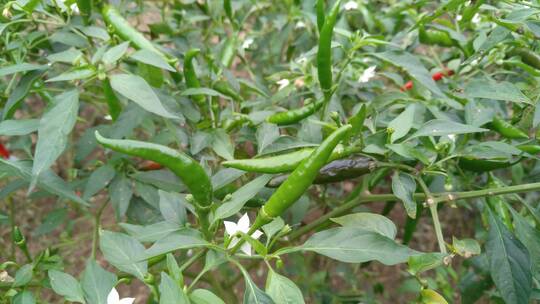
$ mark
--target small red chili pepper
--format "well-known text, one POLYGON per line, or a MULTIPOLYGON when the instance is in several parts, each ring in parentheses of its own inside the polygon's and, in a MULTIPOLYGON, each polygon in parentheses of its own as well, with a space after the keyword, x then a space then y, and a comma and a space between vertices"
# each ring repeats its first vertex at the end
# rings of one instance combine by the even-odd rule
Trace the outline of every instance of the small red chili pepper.
POLYGON ((438 72, 432 75, 432 79, 435 81, 437 81, 441 80, 444 76, 444 74, 442 72, 438 72))
POLYGON ((156 162, 152 161, 144 161, 140 164, 139 169, 139 170, 146 171, 150 171, 162 169, 163 167, 162 165, 156 162))
POLYGON ((401 87, 401 91, 405 91, 410 90, 413 88, 413 82, 411 81, 407 81, 409 82, 405 83, 405 85, 401 87))
POLYGON ((0 144, 0 156, 5 159, 8 159, 10 157, 10 153, 8 149, 1 143, 0 144))

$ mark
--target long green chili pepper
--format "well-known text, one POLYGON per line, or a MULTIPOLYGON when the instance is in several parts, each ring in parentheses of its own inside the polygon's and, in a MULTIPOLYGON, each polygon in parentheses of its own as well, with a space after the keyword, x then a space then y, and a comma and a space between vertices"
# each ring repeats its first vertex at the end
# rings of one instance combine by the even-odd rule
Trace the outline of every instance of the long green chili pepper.
POLYGON ((242 96, 232 88, 231 87, 228 82, 223 80, 218 80, 220 81, 215 82, 213 86, 213 89, 226 96, 230 97, 234 100, 238 102, 242 102, 243 100, 242 96))
POLYGON ((171 61, 175 60, 169 60, 168 56, 154 46, 149 40, 144 37, 144 35, 130 25, 128 21, 122 17, 118 10, 111 5, 104 5, 102 11, 103 18, 107 25, 110 26, 119 37, 126 41, 128 41, 137 49, 144 49, 152 51, 161 56, 165 59, 171 61))
POLYGON ((419 29, 419 41, 424 44, 431 45, 436 45, 446 47, 454 46, 455 44, 454 40, 450 36, 449 34, 443 31, 427 29, 427 31, 422 25, 419 29))
MULTIPOLYGON (((377 167, 377 163, 373 159, 363 156, 357 156, 351 158, 336 160, 329 163, 320 169, 314 181, 314 184, 325 184, 339 182, 355 178, 367 174, 377 167)), ((289 176, 289 174, 279 175, 271 179, 266 186, 271 188, 275 188, 281 185, 289 176)))
POLYGON ((277 113, 272 115, 267 118, 267 121, 279 125, 287 125, 297 123, 303 119, 308 117, 318 111, 324 104, 324 100, 317 100, 319 101, 312 102, 300 108, 283 112, 277 113))
POLYGON ((174 174, 178 176, 190 191, 194 198, 196 208, 205 211, 209 209, 212 202, 212 185, 209 177, 199 163, 187 155, 183 153, 162 145, 132 140, 127 140, 109 139, 102 136, 96 131, 95 135, 98 143, 105 147, 115 151, 153 161, 158 163, 170 169, 174 174))
POLYGON ((509 167, 515 164, 521 160, 518 160, 513 162, 509 160, 488 159, 484 159, 466 156, 459 158, 459 167, 465 170, 470 171, 481 173, 490 171, 509 167))
MULTIPOLYGON (((242 170, 252 172, 274 174, 283 173, 292 171, 304 160, 311 155, 314 150, 313 148, 305 148, 292 152, 268 157, 249 159, 241 159, 222 162, 223 166, 242 170)), ((353 147, 343 148, 342 146, 338 146, 330 157, 330 161, 343 158, 361 150, 359 147, 353 147)))
POLYGON ((309 157, 302 161, 298 167, 293 171, 289 177, 272 195, 264 206, 260 208, 256 219, 248 234, 252 233, 263 225, 268 223, 274 218, 281 215, 282 213, 296 202, 313 182, 319 171, 327 162, 334 149, 351 129, 351 125, 344 125, 325 139, 321 144, 309 157))
POLYGON ((317 63, 318 75, 321 88, 325 96, 325 99, 329 99, 332 89, 333 82, 332 69, 332 52, 331 45, 333 32, 337 19, 340 7, 341 0, 337 0, 332 8, 328 16, 324 20, 324 24, 320 30, 319 45, 318 44, 317 63))
POLYGON ((540 145, 528 144, 524 144, 526 145, 519 145, 515 147, 519 149, 521 149, 520 150, 533 155, 540 153, 540 145))
POLYGON ((234 32, 227 40, 220 53, 221 63, 224 67, 229 68, 231 65, 236 55, 238 40, 238 35, 234 32))
MULTIPOLYGON (((198 78, 194 67, 193 62, 194 57, 200 53, 200 49, 191 49, 185 54, 184 61, 184 77, 188 88, 200 88, 200 83, 198 78)), ((207 108, 206 99, 204 95, 193 95, 192 97, 197 104, 203 109, 207 108)))
POLYGON ((319 32, 321 31, 325 21, 325 9, 324 0, 317 0, 316 5, 317 24, 319 32))
MULTIPOLYGON (((509 211, 506 200, 501 196, 488 196, 486 199, 488 204, 495 212, 503 222, 511 230, 513 226, 512 223, 512 218, 509 211)), ((488 176, 488 188, 496 188, 505 187, 491 172, 488 176)))
POLYGON ((540 70, 540 56, 534 52, 524 48, 516 48, 509 52, 510 57, 511 56, 519 56, 523 62, 524 63, 529 65, 530 66, 540 70))
POLYGON ((525 132, 514 126, 508 122, 496 116, 497 117, 494 117, 492 122, 491 125, 493 129, 504 137, 511 139, 527 139, 530 137, 525 132))

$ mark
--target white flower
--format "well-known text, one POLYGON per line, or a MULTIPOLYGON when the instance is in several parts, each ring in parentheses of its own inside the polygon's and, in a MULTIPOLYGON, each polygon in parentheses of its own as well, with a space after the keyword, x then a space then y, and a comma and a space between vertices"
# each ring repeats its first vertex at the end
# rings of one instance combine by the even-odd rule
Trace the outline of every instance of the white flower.
POLYGON ((456 18, 457 21, 461 21, 463 17, 461 16, 463 15, 457 15, 456 18))
POLYGON ((107 115, 103 117, 105 118, 103 119, 110 121, 112 120, 112 116, 111 115, 107 115))
POLYGON ((360 83, 364 83, 368 82, 371 78, 375 76, 375 74, 376 66, 371 66, 365 70, 359 78, 358 82, 360 83))
POLYGON ((281 90, 286 87, 290 84, 290 81, 287 79, 282 79, 276 82, 279 85, 278 90, 281 90))
MULTIPOLYGON (((238 221, 238 223, 228 221, 224 221, 225 229, 228 235, 232 236, 238 232, 248 233, 250 226, 250 221, 248 216, 246 212, 238 221)), ((248 242, 244 242, 239 249, 247 255, 251 255, 251 246, 248 242)), ((257 239, 262 235, 262 231, 256 230, 251 236, 252 238, 257 239)), ((235 237, 229 244, 228 248, 232 248, 238 243, 239 239, 235 237)))
POLYGON ((248 38, 243 42, 242 47, 244 49, 249 49, 253 43, 255 41, 251 38, 248 38))
POLYGON ((346 10, 354 10, 358 9, 358 5, 356 1, 347 1, 349 2, 345 3, 344 8, 346 10))
POLYGON ((481 18, 479 14, 477 12, 473 17, 471 21, 471 22, 476 24, 480 22, 481 20, 481 18))
POLYGON ((304 28, 306 27, 305 23, 301 21, 298 21, 295 25, 295 29, 299 29, 304 28))
POLYGON ((135 298, 126 298, 120 299, 120 297, 118 291, 113 287, 109 294, 107 298, 107 304, 133 304, 135 298))

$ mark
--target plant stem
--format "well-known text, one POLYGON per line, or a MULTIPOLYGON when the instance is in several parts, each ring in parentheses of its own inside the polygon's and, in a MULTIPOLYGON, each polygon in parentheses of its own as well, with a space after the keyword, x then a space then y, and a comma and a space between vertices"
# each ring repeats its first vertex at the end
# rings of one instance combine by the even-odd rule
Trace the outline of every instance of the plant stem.
POLYGON ((423 191, 426 196, 426 203, 429 207, 432 218, 435 231, 440 251, 444 254, 447 252, 443 234, 439 218, 438 213, 437 207, 438 203, 434 201, 433 195, 423 180, 419 175, 415 177, 423 191))
POLYGON ((99 208, 96 213, 95 218, 95 222, 93 236, 92 245, 91 258, 94 259, 96 258, 96 254, 99 238, 99 233, 101 216, 108 202, 106 199, 101 206, 99 208))
MULTIPOLYGON (((320 217, 314 221, 304 226, 290 234, 289 241, 292 241, 307 233, 315 229, 326 222, 331 218, 345 214, 350 210, 361 204, 371 202, 378 202, 395 201, 399 200, 394 194, 371 194, 368 192, 364 192, 352 197, 339 207, 320 217)), ((540 182, 534 183, 512 186, 496 188, 490 188, 482 190, 459 192, 452 192, 432 193, 433 197, 434 203, 453 201, 461 199, 467 199, 490 196, 536 191, 540 190, 540 182)), ((412 197, 416 200, 421 199, 425 199, 425 193, 415 193, 412 197)))

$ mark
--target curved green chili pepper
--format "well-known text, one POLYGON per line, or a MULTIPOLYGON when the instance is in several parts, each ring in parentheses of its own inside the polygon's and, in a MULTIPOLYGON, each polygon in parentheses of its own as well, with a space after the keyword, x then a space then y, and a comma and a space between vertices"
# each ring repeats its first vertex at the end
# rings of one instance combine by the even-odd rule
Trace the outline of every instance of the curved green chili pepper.
POLYGON ((509 52, 510 57, 511 56, 519 56, 523 62, 524 63, 530 66, 540 70, 540 56, 534 52, 524 48, 516 48, 509 52))
POLYGON ((514 126, 508 122, 504 120, 499 117, 494 117, 492 122, 491 125, 493 129, 504 137, 511 139, 527 139, 530 137, 525 132, 514 126))
POLYGON ((234 100, 240 102, 244 101, 243 100, 242 96, 239 94, 232 88, 231 87, 228 82, 223 80, 218 80, 220 81, 215 82, 213 86, 213 89, 222 94, 226 96, 230 97, 234 100))
POLYGON ((338 143, 344 138, 351 128, 351 125, 344 125, 327 137, 315 151, 307 158, 300 163, 300 164, 272 195, 264 206, 260 209, 257 217, 251 229, 249 234, 269 222, 274 218, 281 215, 282 213, 296 202, 313 182, 321 168, 325 165, 338 143))
MULTIPOLYGON (((292 171, 304 160, 311 155, 315 149, 311 148, 305 148, 293 152, 261 158, 233 160, 222 162, 223 166, 242 170, 252 172, 274 174, 283 173, 292 171)), ((360 148, 358 147, 351 147, 343 148, 342 146, 338 146, 330 157, 330 161, 346 157, 356 152, 359 152, 360 148)))
POLYGON ((236 55, 238 40, 238 35, 234 33, 233 33, 231 37, 227 38, 227 40, 221 51, 220 56, 221 60, 221 64, 225 67, 229 68, 231 65, 236 55))
POLYGON ((329 14, 324 20, 324 24, 320 30, 319 44, 318 45, 317 62, 318 76, 321 88, 325 96, 325 100, 330 98, 333 83, 332 68, 332 52, 331 45, 333 32, 337 19, 340 7, 341 0, 337 0, 329 14))
POLYGON ((296 123, 309 116, 313 114, 321 108, 324 104, 324 100, 317 100, 319 101, 312 102, 300 108, 283 112, 277 113, 272 115, 267 118, 267 121, 279 125, 287 125, 296 123))
POLYGON ((197 208, 205 210, 209 209, 212 202, 212 185, 209 177, 199 163, 187 155, 183 153, 162 145, 132 140, 125 140, 109 139, 101 136, 97 130, 95 134, 97 141, 103 146, 115 151, 153 161, 158 163, 170 169, 174 174, 178 176, 190 191, 195 199, 197 208))
POLYGON ((128 21, 122 17, 118 10, 111 5, 104 5, 102 12, 103 17, 106 24, 110 26, 119 37, 126 41, 130 41, 133 46, 137 49, 145 49, 156 53, 164 58, 169 61, 168 56, 154 46, 149 40, 144 37, 144 35, 130 25, 128 21))
MULTIPOLYGON (((188 88, 200 88, 200 83, 195 70, 193 63, 193 58, 200 53, 200 49, 191 49, 185 54, 184 61, 184 77, 188 88)), ((207 107, 206 102, 206 98, 202 95, 193 95, 192 97, 197 104, 203 109, 207 107)))
POLYGON ((419 29, 419 41, 424 44, 431 45, 437 45, 445 47, 455 46, 455 43, 454 41, 447 32, 436 30, 432 30, 430 29, 426 30, 422 25, 419 29))
MULTIPOLYGON (((336 160, 329 163, 320 169, 314 181, 314 184, 325 184, 339 182, 355 178, 367 174, 376 168, 377 163, 373 159, 363 156, 359 156, 351 158, 336 160)), ((271 179, 266 186, 271 188, 275 188, 281 185, 289 176, 289 174, 279 175, 271 179)))

